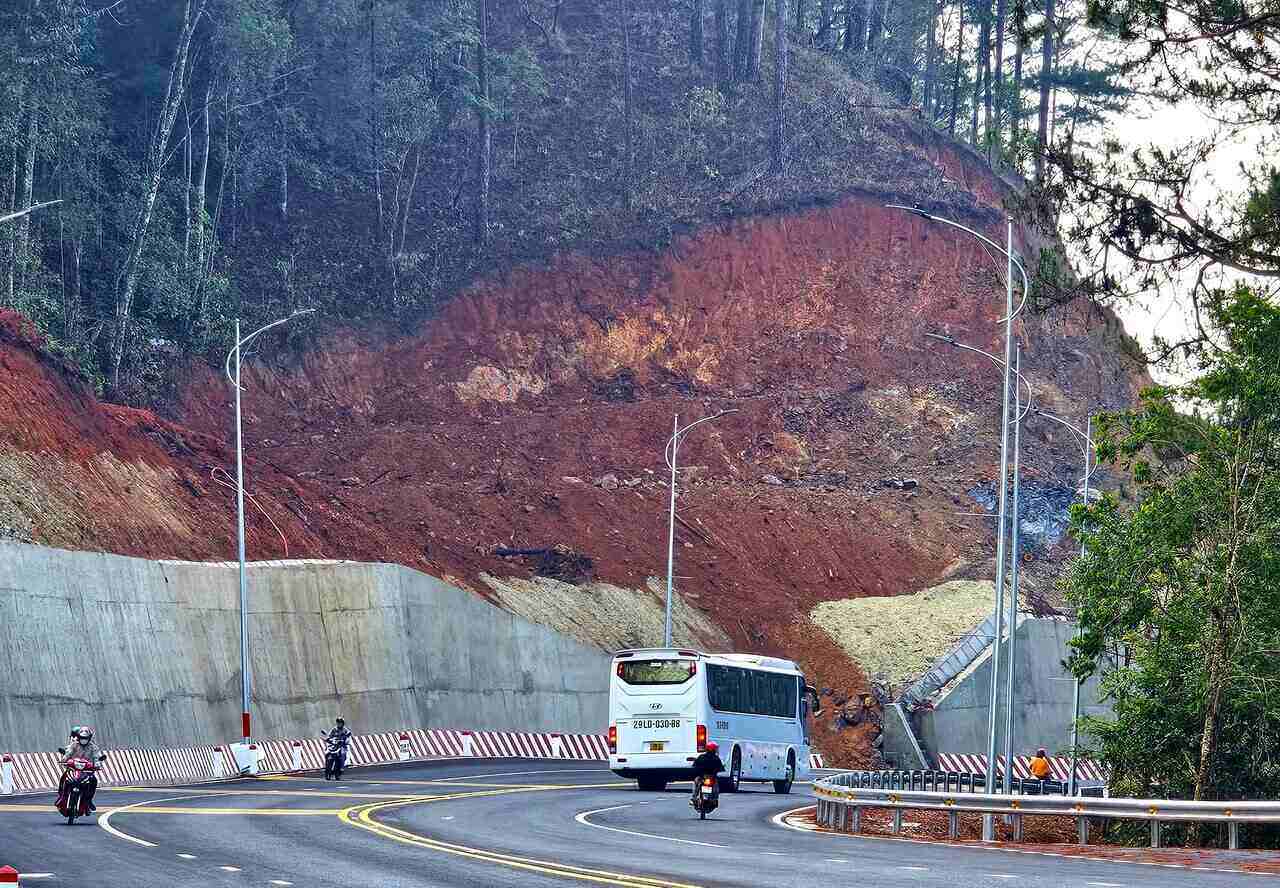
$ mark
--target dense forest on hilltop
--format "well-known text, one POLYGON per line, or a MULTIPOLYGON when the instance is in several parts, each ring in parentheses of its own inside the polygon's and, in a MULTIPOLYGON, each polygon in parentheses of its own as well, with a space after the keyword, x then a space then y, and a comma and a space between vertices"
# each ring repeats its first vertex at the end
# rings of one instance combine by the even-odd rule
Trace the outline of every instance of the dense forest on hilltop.
POLYGON ((966 140, 1009 173, 1037 168, 1059 119, 1068 130, 1114 95, 1104 71, 1084 76, 1059 60, 1075 19, 1016 0, 616 0, 116 0, 17 0, 0 14, 0 216, 60 200, 9 222, 0 233, 0 301, 30 317, 57 348, 117 400, 155 400, 176 357, 220 354, 230 344, 232 318, 261 323, 303 307, 318 308, 319 323, 365 319, 410 325, 477 274, 564 250, 656 247, 705 220, 824 199, 858 187, 946 205, 961 193, 907 147, 930 131, 966 140))

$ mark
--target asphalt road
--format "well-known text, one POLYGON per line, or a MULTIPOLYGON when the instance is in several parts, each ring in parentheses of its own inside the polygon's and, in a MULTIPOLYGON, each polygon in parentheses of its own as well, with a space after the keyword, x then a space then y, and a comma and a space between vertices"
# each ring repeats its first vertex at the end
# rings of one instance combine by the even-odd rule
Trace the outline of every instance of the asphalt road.
POLYGON ((1257 882, 1257 876, 1053 857, 998 850, 817 834, 781 827, 774 816, 810 801, 806 786, 780 797, 765 785, 722 797, 722 807, 705 823, 693 817, 684 787, 660 794, 642 793, 592 763, 470 759, 353 770, 339 785, 319 778, 267 778, 196 787, 148 789, 104 788, 98 793, 99 818, 68 827, 53 809, 51 796, 13 797, 0 802, 0 861, 29 874, 49 874, 29 885, 74 885, 89 888, 174 888, 178 886, 554 886, 603 884, 645 888, 688 886, 808 886, 846 884, 893 888, 952 888, 1007 885, 1029 888, 1213 887, 1257 882))

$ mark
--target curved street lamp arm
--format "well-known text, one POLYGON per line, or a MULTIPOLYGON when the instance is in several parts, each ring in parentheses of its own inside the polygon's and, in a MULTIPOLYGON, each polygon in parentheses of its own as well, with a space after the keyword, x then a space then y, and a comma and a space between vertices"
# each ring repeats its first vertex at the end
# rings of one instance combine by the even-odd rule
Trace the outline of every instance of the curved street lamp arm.
POLYGON ((671 469, 674 453, 678 448, 679 438, 694 427, 702 423, 718 419, 728 414, 740 412, 737 408, 731 408, 710 416, 705 417, 677 430, 668 440, 664 450, 664 460, 667 467, 671 469))
POLYGON ((1019 270, 1023 283, 1021 302, 1011 315, 999 319, 1000 324, 1016 318, 1021 314, 1028 300, 1029 294, 1029 279, 1021 260, 1016 256, 1010 256, 1009 251, 988 237, 973 229, 948 219, 931 214, 919 208, 902 205, 885 204, 886 208, 903 210, 926 219, 956 228, 970 234, 1009 259, 1019 270))
POLYGON ((254 338, 268 330, 292 320, 302 315, 313 313, 317 309, 302 309, 288 316, 265 325, 241 338, 238 343, 231 348, 224 362, 224 371, 230 383, 234 386, 236 381, 231 372, 230 362, 237 349, 243 350, 254 338))
MULTIPOLYGON (((933 333, 924 333, 925 336, 967 351, 973 352, 987 358, 1001 370, 1007 365, 1003 359, 987 351, 961 343, 949 336, 933 333)), ((1013 372, 1027 389, 1027 401, 1024 409, 1010 424, 1021 422, 1032 410, 1034 406, 1034 391, 1028 379, 1018 369, 1013 369, 1013 372)))
POLYGON ((1085 458, 1086 474, 1092 474, 1093 467, 1096 467, 1096 456, 1094 452, 1094 442, 1087 433, 1064 419, 1037 408, 1035 412, 1039 416, 1057 423, 1070 431, 1080 441, 1082 448, 1082 453, 1085 458))

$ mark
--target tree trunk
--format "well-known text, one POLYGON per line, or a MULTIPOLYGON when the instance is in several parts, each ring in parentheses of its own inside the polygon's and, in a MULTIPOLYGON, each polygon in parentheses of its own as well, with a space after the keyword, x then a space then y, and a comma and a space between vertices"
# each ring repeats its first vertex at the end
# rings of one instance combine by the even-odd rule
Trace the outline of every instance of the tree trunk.
POLYGON ((1000 145, 1004 122, 1004 107, 1006 100, 1004 85, 1003 55, 1006 27, 1007 5, 1006 0, 997 0, 994 49, 995 60, 994 64, 995 96, 994 121, 995 144, 1000 145))
POLYGON ((491 139, 488 105, 489 101, 489 89, 487 67, 487 0, 476 0, 477 24, 476 67, 477 85, 479 102, 477 107, 478 127, 478 146, 476 162, 475 241, 481 251, 487 247, 489 238, 489 206, 491 139))
POLYGON ((197 267, 203 272, 205 258, 206 236, 206 202, 211 132, 210 119, 213 87, 210 85, 207 89, 201 117, 202 123, 201 129, 202 141, 195 195, 195 232, 197 267))
POLYGON ((694 0, 690 32, 690 57, 693 64, 702 67, 705 62, 703 48, 704 39, 703 24, 705 13, 704 0, 694 0))
MULTIPOLYGON (((33 101, 29 118, 24 169, 22 208, 32 207, 34 199, 34 188, 35 162, 38 137, 39 106, 33 101)), ((19 218, 17 237, 17 262, 20 273, 18 279, 19 285, 25 285, 26 272, 29 264, 31 217, 27 215, 19 218)))
MULTIPOLYGON (((378 76, 376 50, 376 13, 377 0, 369 0, 368 9, 369 81, 369 139, 370 167, 373 177, 372 181, 377 213, 377 240, 380 245, 384 240, 387 228, 382 179, 382 160, 379 120, 378 76)), ((287 171, 285 162, 282 157, 282 182, 287 182, 287 171)), ((283 198, 282 217, 287 206, 287 196, 283 198)), ((483 22, 480 33, 481 42, 485 39, 483 22)), ((282 138, 284 133, 283 114, 281 118, 282 138)))
POLYGON ((630 212, 632 204, 632 194, 634 167, 634 159, 632 135, 632 88, 630 39, 629 35, 630 9, 629 0, 620 0, 620 18, 623 42, 623 78, 625 167, 623 187, 624 208, 630 212))
POLYGON ((718 87, 722 91, 726 90, 730 80, 729 55, 730 50, 728 0, 716 0, 715 13, 716 45, 716 79, 718 87))
POLYGON ((190 250, 193 232, 192 199, 192 192, 194 188, 193 175, 193 152, 192 148, 193 136, 189 108, 184 108, 184 115, 186 131, 186 138, 184 144, 184 161, 183 165, 184 181, 183 195, 184 221, 183 264, 183 274, 189 273, 190 268, 190 250))
MULTIPOLYGON (((6 305, 12 307, 14 303, 17 255, 16 246, 16 226, 5 225, 5 237, 7 253, 5 266, 6 282, 6 305)), ((10 143, 10 175, 6 184, 6 201, 8 212, 17 211, 17 192, 19 155, 16 131, 10 143)), ((19 117, 22 110, 19 106, 19 117)))
POLYGON ((120 374, 138 278, 138 266, 144 247, 156 200, 162 184, 164 162, 176 117, 183 99, 190 48, 195 29, 203 14, 207 0, 186 0, 183 22, 160 112, 150 142, 146 163, 146 178, 132 229, 129 248, 115 280, 115 328, 110 359, 110 376, 112 392, 117 398, 121 393, 120 374))
MULTIPOLYGON (((282 114, 279 119, 279 129, 280 149, 278 161, 279 165, 279 202, 278 206, 281 220, 286 221, 289 216, 289 147, 287 125, 282 114)), ((382 214, 382 198, 380 184, 380 177, 375 169, 375 188, 377 196, 377 204, 380 226, 382 214)))
POLYGON ((734 57, 733 78, 735 82, 743 82, 747 77, 748 47, 751 40, 751 15, 754 4, 753 0, 738 0, 737 9, 736 34, 734 45, 734 57))
POLYGON ((1211 617, 1209 628, 1211 635, 1209 642, 1208 682, 1206 703, 1200 747, 1200 758, 1195 778, 1194 801, 1203 801, 1217 795, 1214 790, 1213 763, 1217 745, 1218 721, 1224 689, 1226 668, 1227 629, 1224 616, 1216 611, 1211 617))
POLYGON ((759 78, 761 71, 761 61, 765 12, 765 0, 755 0, 752 6, 750 28, 750 43, 748 48, 747 75, 747 80, 754 80, 759 78))
POLYGON ((795 23, 794 27, 795 31, 798 36, 804 33, 806 21, 806 7, 805 0, 796 0, 796 4, 795 23))
POLYGON ((985 15, 979 26, 978 40, 975 48, 972 107, 970 139, 971 146, 977 147, 978 143, 979 119, 979 113, 982 102, 982 71, 986 40, 989 33, 985 15))
POLYGON ((1014 0, 1014 26, 1016 42, 1013 79, 1010 92, 1009 120, 1011 145, 1018 145, 1023 107, 1022 102, 1023 68, 1026 12, 1025 0, 1014 0))
POLYGON ((821 47, 824 46, 828 36, 833 27, 833 19, 831 6, 832 0, 819 0, 819 24, 815 44, 821 47))
MULTIPOLYGON (((846 0, 845 11, 845 29, 843 47, 844 51, 854 53, 862 53, 866 47, 867 13, 863 0, 846 0)), ((866 4, 872 4, 877 0, 865 0, 866 4)))
POLYGON ((994 162, 995 147, 998 143, 998 134, 995 129, 993 122, 992 69, 992 28, 988 10, 988 18, 984 25, 984 49, 982 63, 984 126, 983 138, 985 145, 985 149, 989 162, 994 162))
POLYGON ((936 73, 937 29, 939 10, 937 0, 930 0, 929 7, 929 18, 926 42, 926 50, 924 74, 922 93, 922 111, 926 120, 932 125, 936 117, 936 111, 932 111, 935 104, 936 73))
POLYGON ((874 52, 883 37, 885 24, 887 0, 869 0, 868 9, 868 18, 866 40, 866 49, 869 53, 874 52))
POLYGON ((780 175, 784 172, 785 130, 785 104, 788 51, 786 29, 787 0, 776 0, 775 29, 774 115, 772 137, 772 157, 771 172, 775 175, 780 175))
POLYGON ((1050 79, 1054 56, 1055 7, 1054 0, 1045 0, 1045 29, 1042 46, 1042 61, 1038 116, 1038 124, 1035 166, 1035 179, 1038 184, 1043 182, 1048 141, 1050 79))
POLYGON ((955 138, 957 126, 959 105, 959 90, 964 49, 964 9, 965 5, 963 1, 959 5, 959 18, 951 99, 951 106, 948 130, 951 136, 955 138))

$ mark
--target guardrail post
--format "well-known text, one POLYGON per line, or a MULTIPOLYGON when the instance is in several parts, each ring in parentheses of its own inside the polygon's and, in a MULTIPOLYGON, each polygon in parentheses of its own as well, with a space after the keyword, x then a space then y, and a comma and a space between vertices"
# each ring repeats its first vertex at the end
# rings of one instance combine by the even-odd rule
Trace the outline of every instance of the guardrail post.
POLYGON ((896 808, 893 810, 892 825, 892 834, 896 835, 900 834, 902 826, 902 812, 901 808, 896 808))
POLYGON ((301 770, 302 764, 302 753, 303 749, 301 741, 293 740, 291 748, 291 755, 290 770, 296 772, 301 770))
POLYGON ((956 840, 959 836, 959 813, 951 810, 948 814, 948 837, 956 840))
POLYGON ((15 791, 14 768, 13 759, 10 754, 4 754, 0 759, 0 794, 7 795, 13 794, 15 791))
POLYGON ((473 735, 471 731, 464 731, 461 733, 462 745, 462 756, 471 758, 474 754, 473 741, 473 735))
POLYGON ((995 840, 995 830, 994 815, 989 813, 982 814, 982 841, 987 842, 991 842, 995 840))
POLYGON ((1082 845, 1087 845, 1089 840, 1089 822, 1087 817, 1079 817, 1077 820, 1077 825, 1078 843, 1082 845))
POLYGON ((1161 847, 1161 824, 1159 820, 1150 820, 1150 835, 1151 839, 1150 848, 1157 849, 1161 847))
POLYGON ((861 809, 857 806, 852 806, 851 811, 850 832, 855 833, 859 833, 861 830, 861 809))
POLYGON ((1239 835, 1239 823, 1235 821, 1228 821, 1228 846, 1230 850, 1237 850, 1240 848, 1239 835))
POLYGON ((1012 822, 1012 842, 1019 843, 1023 841, 1023 819, 1021 814, 1013 814, 1011 818, 1012 822))

